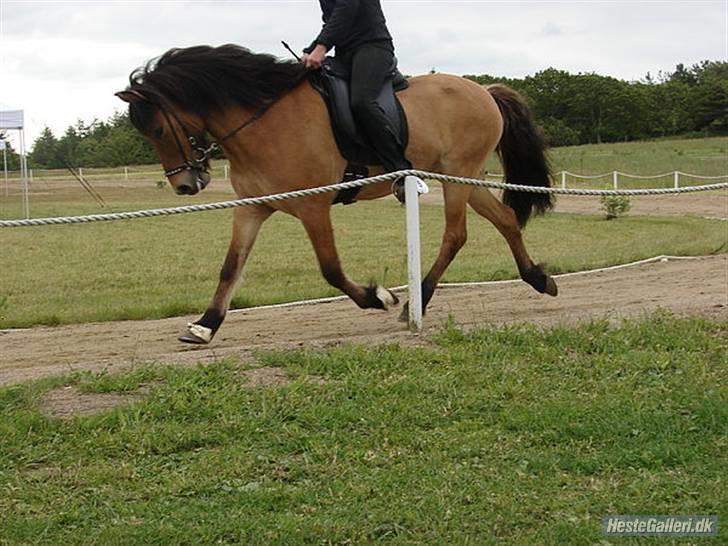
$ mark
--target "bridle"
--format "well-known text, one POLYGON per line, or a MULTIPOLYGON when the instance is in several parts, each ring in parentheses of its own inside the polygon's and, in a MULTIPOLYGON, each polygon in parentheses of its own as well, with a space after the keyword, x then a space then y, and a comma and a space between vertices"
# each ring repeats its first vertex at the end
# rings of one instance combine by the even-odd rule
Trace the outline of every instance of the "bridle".
POLYGON ((164 175, 170 177, 185 171, 198 171, 202 173, 209 174, 209 158, 212 152, 217 148, 217 144, 213 142, 206 148, 203 136, 203 143, 198 144, 197 139, 189 134, 186 127, 172 110, 170 113, 164 106, 160 105, 160 108, 174 137, 179 153, 183 161, 183 163, 173 168, 165 170, 164 175), (177 123, 181 128, 192 150, 192 157, 188 158, 181 141, 171 122, 170 115, 174 118, 177 123))
MULTIPOLYGON (((214 142, 207 146, 203 136, 201 144, 197 142, 197 138, 189 134, 186 127, 175 113, 166 109, 163 105, 158 104, 172 132, 183 163, 173 168, 164 171, 164 176, 170 177, 185 171, 198 171, 205 174, 209 174, 209 163, 210 155, 220 146, 214 142), (192 158, 188 158, 181 141, 171 122, 170 115, 174 119, 181 129, 192 150, 192 158)), ((222 143, 240 131, 251 125, 261 118, 277 101, 277 99, 264 105, 247 120, 221 138, 218 142, 222 143)), ((199 191, 205 188, 206 184, 198 178, 199 191)))

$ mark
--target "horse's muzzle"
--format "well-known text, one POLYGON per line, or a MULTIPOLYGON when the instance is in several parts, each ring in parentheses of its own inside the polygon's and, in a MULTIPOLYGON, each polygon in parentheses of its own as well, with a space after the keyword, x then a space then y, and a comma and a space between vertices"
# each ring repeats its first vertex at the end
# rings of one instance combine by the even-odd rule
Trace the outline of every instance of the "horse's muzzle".
POLYGON ((207 172, 199 170, 190 170, 186 180, 177 185, 175 190, 178 195, 195 195, 206 188, 210 181, 210 176, 207 172))

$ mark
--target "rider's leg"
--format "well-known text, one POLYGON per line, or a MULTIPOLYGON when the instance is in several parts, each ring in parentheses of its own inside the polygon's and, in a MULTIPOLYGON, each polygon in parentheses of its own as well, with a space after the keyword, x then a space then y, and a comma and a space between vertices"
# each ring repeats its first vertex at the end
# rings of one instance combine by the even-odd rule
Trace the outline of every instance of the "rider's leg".
POLYGON ((391 127, 384 112, 377 101, 379 95, 392 67, 394 54, 390 44, 377 42, 360 46, 353 55, 351 62, 351 106, 356 118, 387 171, 411 169, 413 165, 406 159, 404 146, 395 130, 391 127))

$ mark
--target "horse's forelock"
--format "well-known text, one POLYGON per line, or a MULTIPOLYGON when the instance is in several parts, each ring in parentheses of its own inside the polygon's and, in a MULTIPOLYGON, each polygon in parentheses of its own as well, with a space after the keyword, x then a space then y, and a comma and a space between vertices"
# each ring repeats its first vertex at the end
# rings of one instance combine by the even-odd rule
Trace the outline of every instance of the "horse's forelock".
POLYGON ((136 101, 129 104, 129 117, 130 121, 135 128, 143 134, 149 134, 151 131, 151 124, 158 107, 153 102, 147 101, 136 101))

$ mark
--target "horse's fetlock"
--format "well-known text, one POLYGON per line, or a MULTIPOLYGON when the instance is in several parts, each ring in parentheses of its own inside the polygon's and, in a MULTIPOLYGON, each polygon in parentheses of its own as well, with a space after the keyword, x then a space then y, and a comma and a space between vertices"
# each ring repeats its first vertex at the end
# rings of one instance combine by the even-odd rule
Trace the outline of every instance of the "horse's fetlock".
POLYGON ((363 303, 360 307, 367 309, 378 309, 387 310, 399 303, 399 301, 395 294, 387 289, 377 285, 373 285, 365 288, 365 298, 363 303))
POLYGON ((201 318, 195 324, 202 326, 211 330, 214 335, 220 327, 224 320, 225 314, 219 310, 214 308, 208 308, 201 318))
POLYGON ((522 279, 539 292, 544 294, 547 284, 547 276, 541 267, 537 265, 533 265, 522 274, 522 279))

